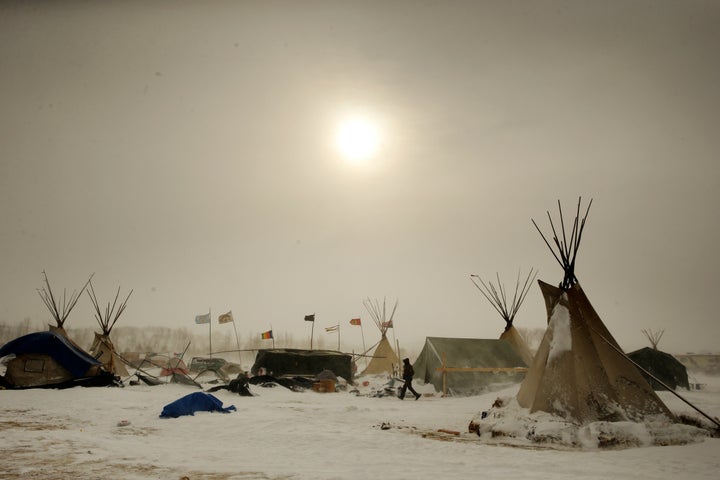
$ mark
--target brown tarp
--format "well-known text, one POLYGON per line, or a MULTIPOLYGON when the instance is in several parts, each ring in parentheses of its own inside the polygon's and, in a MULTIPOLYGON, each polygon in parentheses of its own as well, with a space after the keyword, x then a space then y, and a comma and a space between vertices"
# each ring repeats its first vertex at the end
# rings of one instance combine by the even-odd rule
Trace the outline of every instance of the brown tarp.
POLYGON ((533 363, 525 378, 517 395, 518 404, 532 411, 546 411, 583 424, 601 420, 612 421, 628 420, 639 421, 646 415, 659 414, 674 417, 634 366, 615 349, 621 349, 593 308, 579 284, 575 284, 566 291, 539 281, 548 312, 548 326, 533 363))

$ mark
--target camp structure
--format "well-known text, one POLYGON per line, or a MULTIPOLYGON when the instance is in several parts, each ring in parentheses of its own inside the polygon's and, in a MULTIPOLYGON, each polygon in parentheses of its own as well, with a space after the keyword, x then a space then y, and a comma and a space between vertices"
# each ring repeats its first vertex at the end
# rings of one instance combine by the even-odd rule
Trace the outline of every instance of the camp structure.
POLYGON ((49 329, 68 338, 65 328, 65 323, 69 315, 77 303, 80 297, 87 287, 92 279, 92 274, 80 291, 74 291, 68 299, 67 292, 63 289, 63 294, 61 299, 56 297, 51 288, 46 272, 42 271, 43 274, 45 286, 38 290, 38 293, 53 317, 56 323, 55 325, 49 325, 49 329))
POLYGON ((510 303, 508 306, 508 295, 506 289, 500 280, 500 276, 496 272, 497 286, 490 281, 484 281, 477 275, 471 275, 471 279, 473 283, 505 321, 505 328, 499 339, 505 340, 510 343, 515 352, 521 357, 526 366, 531 365, 533 360, 533 354, 525 341, 514 326, 513 323, 518 311, 538 273, 531 268, 522 286, 520 286, 520 274, 519 270, 514 292, 510 303))
POLYGON ((686 368, 690 373, 701 373, 709 375, 720 375, 720 355, 716 354, 705 354, 688 353, 674 355, 686 368))
POLYGON ((432 385, 445 395, 463 396, 477 394, 503 385, 519 383, 524 377, 527 366, 508 341, 497 339, 450 338, 440 337, 427 337, 424 346, 413 365, 416 380, 432 385))
POLYGON ((396 353, 387 337, 387 332, 389 328, 395 328, 393 323, 398 304, 397 299, 388 319, 386 315, 386 303, 384 298, 381 306, 377 300, 372 301, 368 298, 363 301, 365 307, 381 334, 381 339, 367 351, 373 350, 372 358, 362 373, 362 375, 370 375, 387 374, 392 375, 399 371, 400 367, 398 354, 396 353))
POLYGON ((331 370, 337 377, 341 377, 350 383, 353 379, 352 364, 352 356, 338 351, 324 350, 280 349, 262 349, 257 352, 255 361, 251 368, 252 375, 259 376, 268 375, 276 377, 291 376, 299 376, 314 377, 324 370, 331 370))
POLYGON ((92 282, 90 282, 87 291, 95 311, 95 318, 102 332, 95 332, 94 341, 90 349, 90 354, 102 363, 105 369, 115 375, 126 378, 129 374, 125 364, 115 350, 113 343, 110 338, 110 333, 125 309, 132 290, 130 292, 124 300, 118 303, 120 292, 119 286, 112 304, 108 301, 103 312, 100 307, 92 282))
POLYGON ((640 372, 654 390, 666 390, 670 389, 674 390, 680 387, 687 389, 690 388, 688 375, 686 367, 677 359, 670 354, 662 351, 657 348, 658 343, 665 330, 656 331, 642 330, 651 343, 651 347, 647 347, 628 353, 628 357, 634 361, 640 368, 640 372))
POLYGON ((548 211, 548 216, 553 234, 554 249, 533 219, 534 225, 564 271, 563 281, 557 287, 538 280, 547 310, 548 326, 532 365, 521 385, 516 398, 519 405, 531 412, 541 411, 551 413, 579 425, 585 425, 598 421, 641 421, 649 415, 663 414, 674 420, 673 415, 626 356, 590 303, 575 274, 576 258, 592 200, 580 221, 581 199, 579 199, 572 231, 567 235, 561 207, 558 201, 561 225, 559 234, 548 211))
POLYGON ((33 388, 64 388, 78 386, 105 386, 114 384, 114 376, 103 369, 101 363, 58 332, 48 331, 28 334, 17 338, 0 347, 0 357, 6 365, 5 375, 0 380, 4 387, 20 389, 33 388))

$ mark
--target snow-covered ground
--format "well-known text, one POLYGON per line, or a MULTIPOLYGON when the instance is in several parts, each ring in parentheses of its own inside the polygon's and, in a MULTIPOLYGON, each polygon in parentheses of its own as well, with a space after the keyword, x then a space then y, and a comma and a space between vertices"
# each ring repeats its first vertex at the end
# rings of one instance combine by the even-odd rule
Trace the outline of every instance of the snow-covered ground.
MULTIPOLYGON (((611 449, 543 449, 490 445, 467 431, 469 423, 481 410, 487 410, 498 397, 515 395, 519 385, 473 397, 443 399, 427 384, 417 388, 426 395, 419 400, 369 396, 386 381, 378 377, 366 379, 371 385, 359 387, 359 394, 346 391, 332 393, 294 392, 282 387, 266 388, 251 385, 252 397, 243 397, 225 390, 212 393, 226 406, 235 405, 238 411, 227 413, 198 412, 193 416, 165 419, 158 417, 164 406, 198 389, 176 384, 114 388, 76 388, 64 390, 0 391, 0 478, 5 479, 214 479, 421 479, 474 477, 511 479, 647 479, 676 478, 716 480, 720 471, 720 438, 699 437, 685 445, 611 449), (441 429, 460 434, 442 433, 441 429)), ((720 378, 702 377, 706 389, 681 394, 710 416, 720 416, 720 378)), ((697 416, 694 410, 670 393, 659 393, 672 411, 697 416)))

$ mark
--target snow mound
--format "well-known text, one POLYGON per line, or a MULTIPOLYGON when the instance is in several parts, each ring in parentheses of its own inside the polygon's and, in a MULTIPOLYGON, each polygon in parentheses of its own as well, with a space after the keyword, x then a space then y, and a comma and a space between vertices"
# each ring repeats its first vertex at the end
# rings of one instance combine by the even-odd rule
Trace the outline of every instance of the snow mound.
POLYGON ((491 444, 533 448, 595 450, 600 449, 619 449, 635 447, 682 445, 700 441, 712 435, 707 430, 694 426, 674 422, 663 415, 656 415, 648 418, 642 423, 627 421, 612 422, 599 421, 581 425, 555 415, 544 412, 530 413, 528 409, 520 407, 515 397, 499 397, 490 409, 479 413, 471 420, 469 428, 471 432, 475 432, 482 441, 491 444))

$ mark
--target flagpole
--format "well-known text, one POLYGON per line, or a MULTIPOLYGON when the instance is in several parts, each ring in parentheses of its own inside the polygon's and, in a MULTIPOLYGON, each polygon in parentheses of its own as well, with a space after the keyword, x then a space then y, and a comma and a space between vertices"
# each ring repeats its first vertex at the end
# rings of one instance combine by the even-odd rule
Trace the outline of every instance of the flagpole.
POLYGON ((209 351, 210 349, 209 355, 211 359, 212 357, 212 343, 211 330, 212 322, 211 318, 212 318, 211 312, 211 308, 209 308, 209 314, 208 314, 210 321, 208 322, 209 326, 209 351))
POLYGON ((399 344, 396 338, 394 324, 393 322, 393 328, 392 326, 393 332, 393 337, 395 344, 396 342, 397 350, 397 354, 398 366, 399 366, 401 361, 400 356, 399 344))
POLYGON ((232 321, 235 334, 236 338, 236 343, 238 350, 239 362, 242 363, 242 356, 240 350, 239 340, 237 330, 235 324, 234 319, 231 314, 231 321, 232 321))
POLYGON ((337 350, 339 353, 340 349, 340 325, 338 322, 337 327, 338 346, 337 350))
POLYGON ((313 339, 314 329, 315 319, 314 315, 316 314, 313 314, 313 317, 311 331, 310 350, 314 349, 313 348, 313 339))
POLYGON ((367 351, 366 347, 365 346, 364 332, 362 324, 362 321, 360 321, 361 331, 363 346, 363 354, 365 362, 366 370, 368 365, 367 356, 364 355, 367 351))

